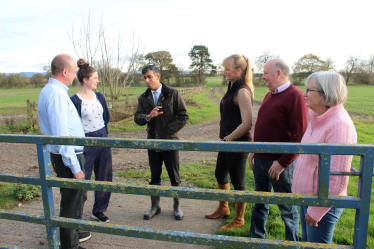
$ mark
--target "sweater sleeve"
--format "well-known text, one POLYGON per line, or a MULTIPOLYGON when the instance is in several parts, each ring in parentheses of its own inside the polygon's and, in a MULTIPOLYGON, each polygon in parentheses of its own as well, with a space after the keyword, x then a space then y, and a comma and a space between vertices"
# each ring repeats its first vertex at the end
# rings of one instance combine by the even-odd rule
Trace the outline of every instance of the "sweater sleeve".
MULTIPOLYGON (((289 106, 287 112, 289 123, 290 138, 289 143, 299 143, 301 140, 307 128, 308 122, 308 109, 305 104, 305 98, 300 94, 296 94, 293 99, 293 100, 289 106)), ((288 168, 291 163, 297 158, 298 154, 282 154, 278 161, 284 168, 288 168)))
POLYGON ((233 141, 241 137, 252 128, 252 110, 251 97, 249 91, 244 88, 243 88, 238 91, 236 98, 233 100, 239 105, 242 122, 227 138, 229 141, 233 141))
MULTIPOLYGON (((350 124, 342 120, 338 120, 337 122, 332 122, 330 126, 326 131, 326 139, 325 143, 342 144, 357 144, 357 134, 355 128, 350 124)), ((329 195, 347 196, 347 189, 349 178, 348 176, 330 176, 329 195)), ((351 155, 332 155, 331 160, 330 171, 345 172, 350 172, 351 164, 353 156, 351 155)), ((331 208, 329 207, 308 207, 307 213, 316 221, 320 221, 323 217, 331 208)), ((315 179, 314 186, 318 186, 318 178, 315 179)))
POLYGON ((81 103, 82 105, 81 101, 82 102, 77 95, 78 94, 75 94, 71 97, 69 98, 73 101, 72 102, 77 110, 78 113, 81 118, 81 103))
POLYGON ((110 114, 106 100, 104 96, 101 92, 94 92, 96 93, 103 108, 103 114, 104 122, 107 130, 108 132, 107 124, 109 123, 110 119, 110 114))

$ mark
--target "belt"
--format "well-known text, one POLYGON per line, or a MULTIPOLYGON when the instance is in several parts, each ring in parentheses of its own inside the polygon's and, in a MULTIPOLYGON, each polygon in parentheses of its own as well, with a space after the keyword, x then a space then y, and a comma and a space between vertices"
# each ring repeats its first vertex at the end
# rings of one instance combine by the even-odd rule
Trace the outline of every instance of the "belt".
MULTIPOLYGON (((79 150, 75 151, 75 154, 78 155, 82 154, 86 155, 86 151, 82 150, 79 150)), ((60 155, 62 154, 51 152, 50 151, 51 154, 60 155)))

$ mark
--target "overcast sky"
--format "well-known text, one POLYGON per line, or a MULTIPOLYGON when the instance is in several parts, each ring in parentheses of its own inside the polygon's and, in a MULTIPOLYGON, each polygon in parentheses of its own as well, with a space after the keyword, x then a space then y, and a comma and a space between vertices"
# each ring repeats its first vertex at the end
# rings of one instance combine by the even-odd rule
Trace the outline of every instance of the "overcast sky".
POLYGON ((349 55, 361 56, 361 59, 367 59, 370 54, 374 54, 373 29, 373 2, 368 0, 342 1, 322 0, 306 1, 302 0, 294 1, 283 0, 269 1, 264 0, 252 1, 248 0, 242 1, 234 0, 218 1, 192 0, 186 1, 172 0, 150 1, 146 0, 94 1, 75 0, 51 1, 33 0, 35 1, 0 0, 0 72, 12 73, 23 72, 43 72, 42 67, 50 62, 54 56, 60 53, 68 53, 78 60, 67 33, 73 23, 77 30, 82 24, 82 14, 91 13, 91 22, 97 27, 102 15, 107 34, 114 38, 120 32, 124 37, 124 46, 129 52, 132 36, 132 30, 136 31, 134 36, 142 41, 144 53, 163 50, 171 52, 175 65, 188 69, 190 62, 188 52, 195 45, 206 45, 216 65, 229 55, 236 53, 247 55, 254 67, 254 58, 266 50, 270 50, 285 60, 290 66, 302 56, 309 53, 317 55, 324 59, 331 56, 338 68, 342 68, 349 55))

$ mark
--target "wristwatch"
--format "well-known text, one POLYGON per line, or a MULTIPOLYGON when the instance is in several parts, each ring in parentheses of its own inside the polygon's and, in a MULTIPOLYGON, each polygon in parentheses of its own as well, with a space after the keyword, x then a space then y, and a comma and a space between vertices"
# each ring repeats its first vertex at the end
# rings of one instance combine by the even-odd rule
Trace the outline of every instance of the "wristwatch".
POLYGON ((226 138, 226 137, 221 140, 227 142, 228 140, 226 138))

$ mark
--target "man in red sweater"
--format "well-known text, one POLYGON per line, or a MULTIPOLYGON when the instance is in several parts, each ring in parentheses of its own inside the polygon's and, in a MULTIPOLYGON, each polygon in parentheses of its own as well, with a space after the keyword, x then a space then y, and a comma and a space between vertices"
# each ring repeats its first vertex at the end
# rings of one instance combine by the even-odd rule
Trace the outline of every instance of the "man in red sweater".
MULTIPOLYGON (((305 104, 305 100, 303 96, 303 92, 294 86, 289 80, 289 67, 282 59, 274 59, 268 61, 264 66, 264 74, 262 77, 270 91, 265 97, 258 112, 258 115, 255 127, 254 142, 292 142, 299 143, 307 127, 308 121, 308 109, 305 104)), ((292 193, 291 186, 292 188, 293 173, 296 162, 297 154, 288 154, 252 153, 249 160, 249 164, 254 174, 256 191, 271 192, 273 187, 274 192, 287 193, 292 193)), ((285 224, 285 228, 286 240, 294 241, 298 241, 298 236, 299 226, 297 206, 285 205, 277 205, 282 213, 282 218, 285 224)), ((269 211, 269 204, 256 204, 252 210, 251 227, 251 237, 256 238, 264 238, 266 233, 266 222, 269 211)))

